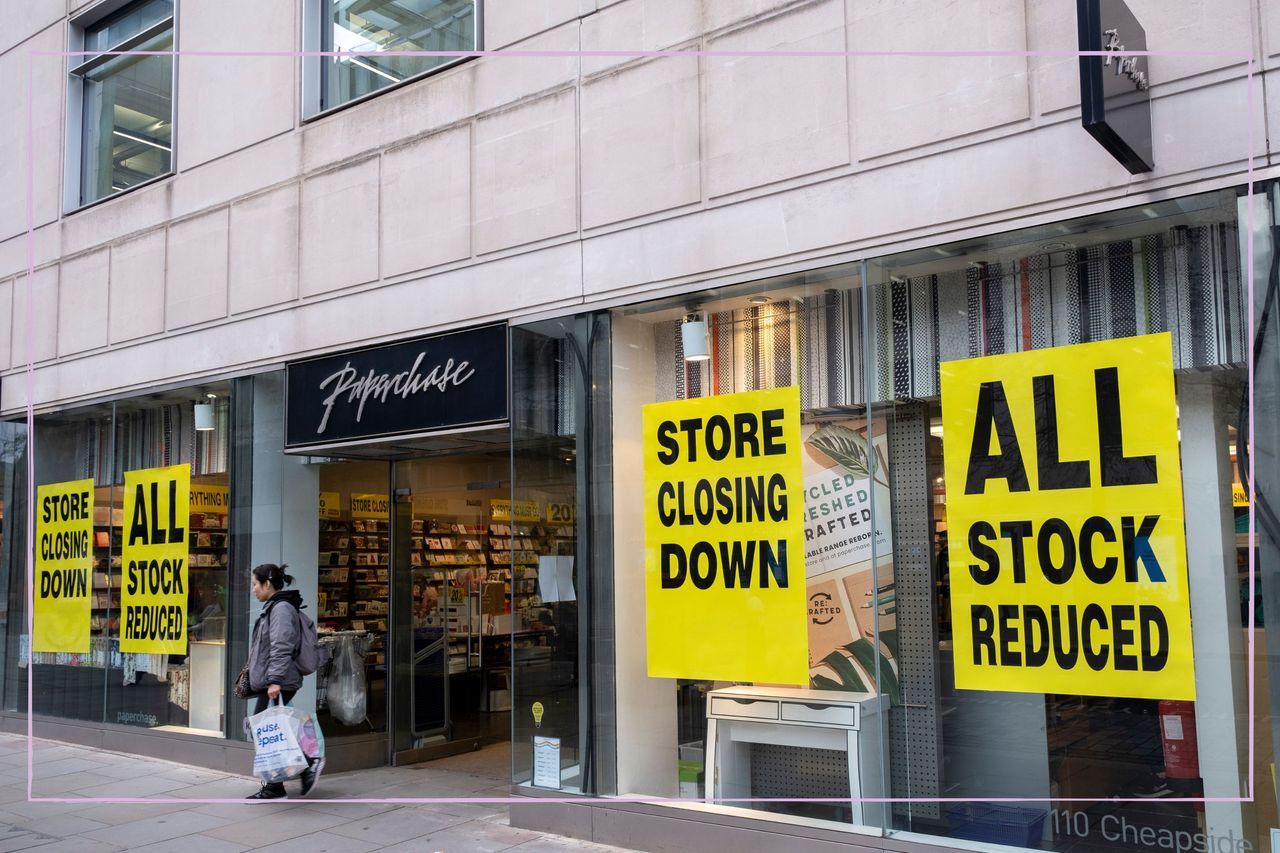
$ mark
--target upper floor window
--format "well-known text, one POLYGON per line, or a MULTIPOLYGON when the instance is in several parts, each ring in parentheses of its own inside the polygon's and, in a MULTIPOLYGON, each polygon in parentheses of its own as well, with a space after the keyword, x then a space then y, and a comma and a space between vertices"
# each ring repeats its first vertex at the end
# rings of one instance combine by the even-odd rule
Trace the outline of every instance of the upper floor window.
POLYGON ((416 51, 469 51, 477 49, 477 0, 311 0, 306 28, 308 49, 323 52, 357 52, 368 55, 314 57, 305 76, 306 113, 313 114, 336 107, 406 80, 459 61, 459 57, 396 55, 416 51))
POLYGON ((69 206, 85 205, 173 171, 173 82, 174 58, 170 55, 141 55, 137 52, 171 51, 174 41, 174 0, 144 0, 126 5, 90 23, 78 22, 72 36, 82 38, 82 51, 109 51, 72 58, 72 96, 68 110, 72 132, 78 122, 79 132, 67 133, 73 149, 77 147, 79 171, 79 198, 69 206))

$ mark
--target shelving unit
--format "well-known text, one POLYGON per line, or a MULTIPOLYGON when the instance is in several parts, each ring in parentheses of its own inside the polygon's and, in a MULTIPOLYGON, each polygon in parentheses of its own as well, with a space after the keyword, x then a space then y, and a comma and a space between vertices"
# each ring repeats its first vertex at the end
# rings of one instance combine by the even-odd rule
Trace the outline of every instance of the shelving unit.
POLYGON ((389 571, 388 558, 389 522, 384 519, 340 519, 320 520, 318 560, 319 569, 317 607, 320 626, 330 631, 363 630, 374 635, 365 662, 369 668, 385 664, 385 636, 387 629, 389 593, 389 571))
POLYGON ((121 554, 123 510, 107 505, 96 505, 94 509, 93 540, 93 566, 91 600, 90 637, 104 637, 118 634, 120 595, 122 580, 121 554))

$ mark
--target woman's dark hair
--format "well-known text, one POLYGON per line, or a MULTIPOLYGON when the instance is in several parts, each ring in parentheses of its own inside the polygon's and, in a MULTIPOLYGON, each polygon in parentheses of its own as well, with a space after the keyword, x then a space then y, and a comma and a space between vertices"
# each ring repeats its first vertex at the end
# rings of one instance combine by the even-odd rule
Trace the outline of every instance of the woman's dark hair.
POLYGON ((262 564, 252 569, 252 574, 260 584, 270 584, 274 590, 278 590, 293 583, 294 578, 284 572, 288 565, 262 564))

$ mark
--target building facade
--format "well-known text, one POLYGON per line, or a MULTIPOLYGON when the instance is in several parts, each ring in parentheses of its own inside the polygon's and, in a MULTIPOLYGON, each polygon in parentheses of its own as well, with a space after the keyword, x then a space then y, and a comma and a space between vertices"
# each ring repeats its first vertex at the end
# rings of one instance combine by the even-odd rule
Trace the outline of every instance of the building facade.
MULTIPOLYGON (((1152 56, 1095 61, 1149 111, 1150 170, 1132 171, 1083 127, 1076 6, 995 0, 945 6, 908 0, 430 0, 261 2, 76 1, 21 4, 0 37, 0 137, 12 155, 0 178, 0 427, 3 726, 61 738, 243 772, 251 758, 232 688, 257 614, 247 572, 257 563, 287 563, 335 659, 294 701, 318 709, 333 769, 415 762, 477 747, 511 755, 512 823, 643 849, 1266 850, 1277 819, 1269 610, 1280 606, 1267 486, 1276 464, 1275 223, 1274 71, 1280 51, 1280 8, 1273 3, 1128 0, 1152 56), (964 516, 948 462, 962 442, 943 404, 954 365, 992 357, 1052 359, 1060 347, 1153 341, 1164 349, 1176 462, 1161 468, 1185 520, 1173 538, 1185 554, 1180 690, 965 687, 966 629, 954 623, 963 566, 947 522, 964 516), (839 559, 811 549, 805 607, 762 634, 761 649, 804 626, 809 680, 782 688, 730 676, 655 677, 650 656, 659 632, 676 649, 703 632, 653 622, 646 585, 646 405, 796 388, 809 541, 849 532, 839 559), (67 634, 29 634, 27 570, 65 556, 42 551, 61 494, 85 537, 81 594, 38 597, 67 634), (157 543, 185 562, 176 585, 134 569, 157 543)), ((1111 422, 1132 456, 1160 425, 1120 409, 1097 419, 1096 447, 1111 422)), ((1062 461, 1088 455, 1069 431, 1095 414, 1058 403, 1062 461)), ((1141 572, 1147 533, 1097 534, 1141 572)), ((1066 536, 1038 564, 1066 565, 1066 536)))

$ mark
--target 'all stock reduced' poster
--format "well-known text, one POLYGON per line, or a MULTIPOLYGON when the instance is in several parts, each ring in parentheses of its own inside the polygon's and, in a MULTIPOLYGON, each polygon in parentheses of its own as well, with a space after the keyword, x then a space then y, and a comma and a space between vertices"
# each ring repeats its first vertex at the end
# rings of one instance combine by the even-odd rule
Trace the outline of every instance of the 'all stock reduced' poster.
POLYGON ((809 424, 802 426, 805 552, 807 569, 808 635, 810 676, 813 687, 874 692, 877 652, 886 693, 896 693, 893 666, 896 628, 887 455, 883 421, 869 428, 865 419, 853 418, 809 424), (880 647, 875 646, 876 621, 879 620, 880 647))
POLYGON ((122 551, 123 575, 120 648, 122 652, 182 654, 186 652, 186 617, 188 570, 188 529, 190 498, 190 465, 174 466, 125 472, 125 525, 122 551))

